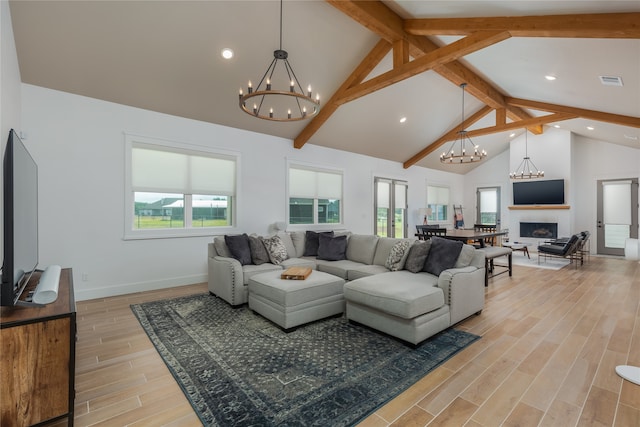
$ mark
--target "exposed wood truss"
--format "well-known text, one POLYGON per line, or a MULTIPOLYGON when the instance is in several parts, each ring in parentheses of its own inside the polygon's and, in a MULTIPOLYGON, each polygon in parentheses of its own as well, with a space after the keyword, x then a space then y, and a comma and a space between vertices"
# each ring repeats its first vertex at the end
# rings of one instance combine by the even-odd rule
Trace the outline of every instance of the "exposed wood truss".
POLYGON ((341 105, 428 70, 433 70, 456 85, 467 83, 466 91, 487 105, 463 123, 459 124, 405 162, 405 168, 413 165, 445 143, 454 139, 458 129, 464 128, 495 110, 496 126, 469 131, 469 135, 482 135, 526 127, 533 133, 542 133, 544 124, 581 117, 628 126, 640 127, 640 118, 511 98, 503 94, 489 83, 457 60, 466 55, 511 37, 628 38, 640 38, 640 13, 589 14, 507 17, 436 19, 403 19, 380 1, 326 0, 330 4, 382 38, 327 102, 319 113, 294 140, 294 147, 301 148, 341 105), (364 80, 392 48, 393 50, 393 69, 369 80, 364 80), (430 35, 461 35, 467 37, 442 47, 428 39, 430 35), (542 117, 532 117, 525 109, 541 110, 553 113, 542 117))
POLYGON ((612 13, 608 14, 553 15, 539 16, 502 17, 482 18, 448 18, 426 19, 409 19, 404 22, 404 30, 414 35, 465 35, 480 31, 509 31, 513 37, 552 37, 575 38, 640 38, 640 13, 612 13))

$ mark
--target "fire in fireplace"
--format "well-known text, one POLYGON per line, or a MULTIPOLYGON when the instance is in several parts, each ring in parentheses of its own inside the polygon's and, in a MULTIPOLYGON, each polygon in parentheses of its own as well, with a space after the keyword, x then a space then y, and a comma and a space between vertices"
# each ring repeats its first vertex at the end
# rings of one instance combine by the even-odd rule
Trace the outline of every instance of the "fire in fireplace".
POLYGON ((520 237, 544 238, 546 239, 557 238, 557 231, 558 225, 557 223, 539 222, 520 222, 520 237))

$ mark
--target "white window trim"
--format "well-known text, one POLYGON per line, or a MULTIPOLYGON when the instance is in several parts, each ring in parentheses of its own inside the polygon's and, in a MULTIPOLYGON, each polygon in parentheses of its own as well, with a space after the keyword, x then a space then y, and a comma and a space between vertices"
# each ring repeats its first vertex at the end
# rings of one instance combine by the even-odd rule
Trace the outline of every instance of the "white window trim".
POLYGON ((235 233, 238 228, 237 220, 238 212, 241 208, 241 198, 237 189, 241 187, 241 157, 239 152, 218 149, 211 147, 140 135, 125 132, 125 153, 124 214, 124 225, 123 240, 161 239, 166 238, 207 237, 214 234, 219 235, 235 233), (177 149, 195 152, 200 152, 228 157, 234 157, 236 164, 236 193, 232 200, 235 206, 232 212, 232 226, 224 227, 213 227, 169 229, 147 229, 141 230, 133 228, 133 218, 134 202, 132 190, 132 150, 134 142, 171 149, 177 149))
POLYGON ((344 229, 344 223, 345 185, 346 178, 344 169, 324 165, 320 165, 296 160, 287 159, 285 175, 286 179, 285 216, 285 223, 288 230, 294 231, 307 230, 311 227, 315 230, 325 230, 344 229), (290 168, 304 169, 314 171, 340 174, 342 178, 342 184, 340 204, 340 223, 322 224, 315 223, 317 220, 317 207, 314 200, 314 224, 290 224, 289 206, 290 196, 290 185, 289 180, 290 172, 290 168))

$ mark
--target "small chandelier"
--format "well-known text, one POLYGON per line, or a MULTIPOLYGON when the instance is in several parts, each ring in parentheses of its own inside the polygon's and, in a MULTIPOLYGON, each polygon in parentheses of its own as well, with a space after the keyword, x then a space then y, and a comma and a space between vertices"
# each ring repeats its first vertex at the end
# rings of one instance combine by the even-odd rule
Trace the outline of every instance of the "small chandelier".
POLYGON ((457 164, 479 162, 488 154, 485 150, 480 151, 478 145, 475 145, 468 136, 467 132, 464 128, 464 94, 467 83, 463 83, 459 86, 462 88, 462 120, 461 125, 462 129, 458 132, 456 138, 449 148, 448 152, 443 152, 440 157, 440 161, 443 163, 457 164), (455 151, 456 146, 459 146, 459 152, 455 151), (470 146, 471 149, 467 152, 466 146, 470 146))
POLYGON ((318 94, 312 99, 312 90, 310 84, 305 92, 288 60, 288 52, 282 49, 282 0, 280 4, 280 48, 273 53, 274 58, 256 87, 254 88, 251 81, 248 82, 247 93, 240 89, 239 94, 239 105, 242 110, 250 115, 261 119, 284 122, 308 119, 318 113, 320 102, 318 94), (280 79, 274 78, 274 73, 279 62, 283 64, 284 71, 280 73, 280 79))
POLYGON ((515 171, 510 173, 510 179, 528 179, 544 177, 544 171, 541 171, 537 168, 528 155, 528 145, 527 136, 528 132, 525 128, 525 156, 520 164, 515 171))

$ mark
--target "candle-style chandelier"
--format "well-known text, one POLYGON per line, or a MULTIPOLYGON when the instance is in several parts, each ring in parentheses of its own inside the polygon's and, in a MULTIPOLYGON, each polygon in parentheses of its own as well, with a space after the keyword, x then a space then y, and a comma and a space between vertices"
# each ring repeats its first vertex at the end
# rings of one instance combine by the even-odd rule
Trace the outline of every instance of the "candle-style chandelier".
POLYGON ((526 179, 539 178, 544 177, 544 171, 539 170, 535 165, 528 155, 528 143, 527 136, 528 132, 525 128, 525 156, 515 171, 510 173, 510 179, 526 179))
POLYGON ((243 111, 252 116, 262 119, 276 121, 295 121, 307 119, 317 114, 319 110, 320 102, 318 93, 314 99, 310 84, 305 92, 288 60, 288 52, 282 49, 282 12, 283 4, 282 0, 280 0, 280 48, 273 53, 274 58, 256 87, 254 88, 251 81, 248 82, 247 93, 240 89, 239 94, 239 106, 243 111), (279 62, 283 65, 284 70, 277 75, 273 75, 279 62))
POLYGON ((458 164, 467 163, 471 163, 481 161, 488 153, 484 150, 480 150, 478 146, 474 144, 468 136, 467 132, 464 128, 464 123, 465 119, 464 114, 464 94, 467 83, 463 83, 459 86, 462 88, 462 116, 461 129, 457 134, 456 138, 451 145, 448 151, 441 154, 440 159, 442 163, 458 164), (457 147, 459 151, 455 151, 457 147), (466 148, 470 148, 469 152, 466 148))

